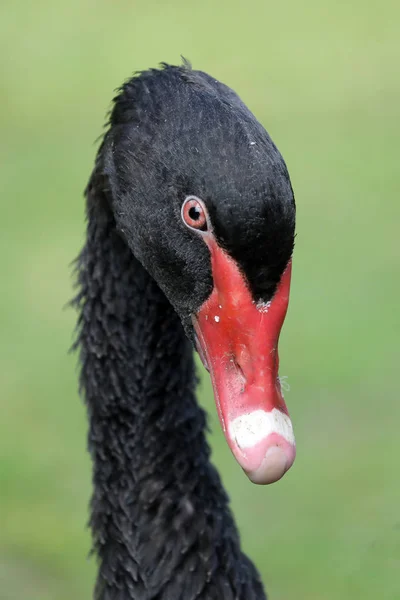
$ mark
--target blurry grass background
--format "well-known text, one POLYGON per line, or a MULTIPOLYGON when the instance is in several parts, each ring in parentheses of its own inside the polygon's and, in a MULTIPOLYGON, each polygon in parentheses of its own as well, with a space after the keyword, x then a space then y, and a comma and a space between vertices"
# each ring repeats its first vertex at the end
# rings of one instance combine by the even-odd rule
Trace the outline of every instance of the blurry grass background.
POLYGON ((288 375, 291 389, 286 395, 297 435, 298 455, 294 468, 279 484, 264 488, 251 485, 231 457, 217 423, 208 379, 204 378, 200 396, 211 412, 213 456, 230 493, 246 551, 259 566, 271 600, 400 599, 399 358, 400 77, 399 4, 396 0, 339 2, 257 1, 182 2, 89 0, 20 2, 3 0, 0 6, 0 261, 1 283, 0 306, 0 597, 5 600, 65 600, 90 598, 96 564, 86 559, 91 543, 85 526, 90 489, 90 465, 86 450, 86 414, 77 393, 76 357, 68 355, 76 315, 61 308, 72 295, 70 263, 83 243, 84 215, 82 193, 93 163, 96 145, 114 89, 135 70, 156 66, 159 61, 180 62, 180 54, 234 88, 267 128, 288 162, 298 205, 298 232, 290 309, 281 342, 281 375, 288 375))

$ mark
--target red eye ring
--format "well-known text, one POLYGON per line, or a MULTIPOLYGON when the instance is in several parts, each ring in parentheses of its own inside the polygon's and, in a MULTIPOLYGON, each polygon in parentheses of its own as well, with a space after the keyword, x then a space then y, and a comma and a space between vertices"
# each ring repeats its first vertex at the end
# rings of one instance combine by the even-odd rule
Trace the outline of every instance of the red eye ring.
POLYGON ((184 222, 188 227, 197 230, 203 231, 203 232, 207 231, 208 227, 206 210, 203 202, 194 196, 188 196, 185 200, 182 206, 181 215, 184 222))

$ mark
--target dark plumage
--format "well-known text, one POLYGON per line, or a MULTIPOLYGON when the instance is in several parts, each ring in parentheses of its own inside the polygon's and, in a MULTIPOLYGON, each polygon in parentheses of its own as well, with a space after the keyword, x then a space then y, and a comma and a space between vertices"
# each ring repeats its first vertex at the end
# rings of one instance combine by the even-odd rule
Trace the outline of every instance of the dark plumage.
POLYGON ((78 261, 78 341, 81 363, 81 381, 90 420, 89 447, 93 461, 93 493, 90 522, 99 566, 95 595, 96 600, 252 600, 265 598, 260 579, 252 563, 241 552, 238 535, 219 476, 209 461, 210 450, 205 439, 205 416, 193 396, 196 381, 191 341, 194 337, 191 316, 210 295, 213 283, 207 246, 183 224, 180 213, 184 198, 193 193, 206 203, 218 243, 239 263, 255 301, 270 300, 293 251, 295 214, 294 201, 286 165, 267 133, 232 90, 205 74, 184 65, 143 72, 127 82, 118 94, 87 190, 87 240, 78 261))

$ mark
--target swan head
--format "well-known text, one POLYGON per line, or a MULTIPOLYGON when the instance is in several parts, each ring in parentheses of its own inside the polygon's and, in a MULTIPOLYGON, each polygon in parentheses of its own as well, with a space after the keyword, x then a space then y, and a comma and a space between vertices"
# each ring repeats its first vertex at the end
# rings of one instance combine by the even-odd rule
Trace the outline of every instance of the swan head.
POLYGON ((111 203, 117 225, 132 251, 156 281, 177 312, 188 335, 193 342, 211 376, 218 413, 227 441, 236 459, 254 483, 270 483, 280 479, 293 463, 296 454, 293 430, 279 382, 278 340, 288 305, 292 256, 295 231, 295 202, 285 162, 266 131, 232 90, 204 73, 192 70, 186 65, 145 72, 126 83, 116 98, 103 148, 105 174, 109 180, 111 203))

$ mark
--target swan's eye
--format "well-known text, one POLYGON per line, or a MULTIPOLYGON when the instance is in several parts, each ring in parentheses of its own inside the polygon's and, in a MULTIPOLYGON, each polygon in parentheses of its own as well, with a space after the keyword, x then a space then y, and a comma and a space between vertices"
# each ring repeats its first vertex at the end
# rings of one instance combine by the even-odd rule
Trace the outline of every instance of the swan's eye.
POLYGON ((204 206, 202 201, 197 198, 193 196, 189 196, 183 203, 181 212, 184 223, 189 227, 198 230, 203 231, 207 231, 207 219, 206 210, 204 206))

